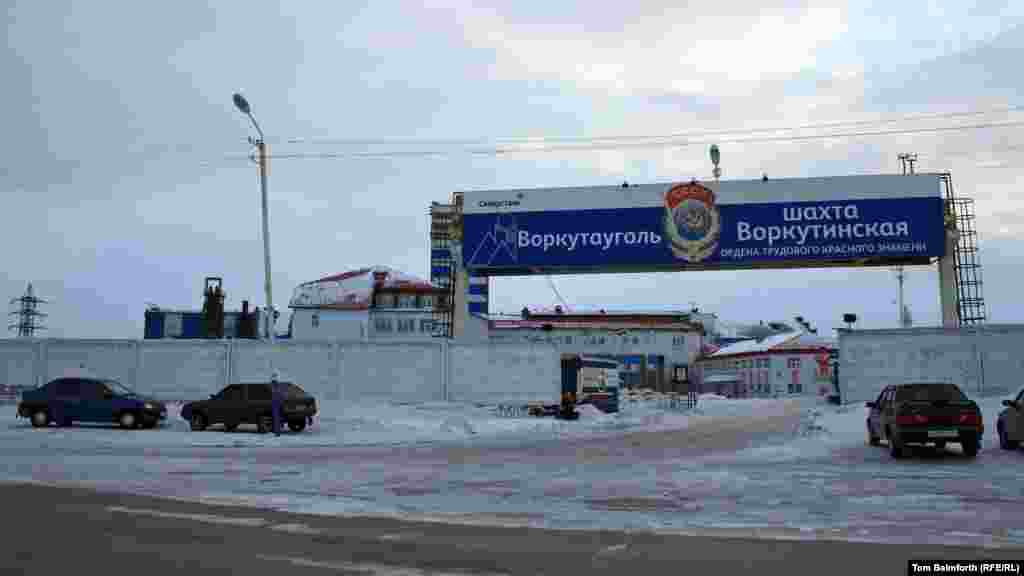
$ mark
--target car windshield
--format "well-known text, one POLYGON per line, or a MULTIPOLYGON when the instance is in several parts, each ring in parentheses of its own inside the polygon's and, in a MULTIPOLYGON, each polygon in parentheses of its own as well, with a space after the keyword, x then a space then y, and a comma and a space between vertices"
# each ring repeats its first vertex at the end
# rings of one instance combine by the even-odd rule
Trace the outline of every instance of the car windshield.
POLYGON ((962 393, 958 387, 953 384, 931 383, 921 383, 902 386, 897 390, 896 397, 897 401, 923 402, 950 401, 954 402, 967 400, 966 396, 962 393))
POLYGON ((296 385, 291 383, 287 383, 282 385, 284 396, 289 397, 298 397, 307 396, 307 393, 303 389, 296 385))
POLYGON ((115 393, 125 395, 134 395, 135 391, 131 389, 117 381, 113 380, 103 380, 102 383, 109 388, 115 393))

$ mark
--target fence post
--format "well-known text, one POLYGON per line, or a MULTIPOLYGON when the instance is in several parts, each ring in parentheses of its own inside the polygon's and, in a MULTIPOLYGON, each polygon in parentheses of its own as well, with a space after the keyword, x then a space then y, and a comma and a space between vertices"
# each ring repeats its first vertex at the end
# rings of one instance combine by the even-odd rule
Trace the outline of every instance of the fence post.
POLYGON ((333 345, 336 349, 336 377, 338 389, 337 397, 339 401, 343 402, 345 399, 344 364, 344 347, 341 341, 333 343, 333 345))
POLYGON ((226 351, 225 360, 224 380, 221 384, 221 390, 231 384, 233 375, 232 364, 233 360, 234 340, 228 340, 226 343, 225 353, 226 351))
POLYGON ((979 395, 984 397, 985 389, 984 357, 983 346, 978 346, 978 342, 980 339, 980 333, 975 332, 975 339, 974 347, 975 355, 975 359, 977 367, 977 372, 979 384, 979 395))
POLYGON ((36 379, 36 386, 39 387, 46 383, 48 368, 48 351, 49 339, 39 341, 39 349, 36 379))
MULTIPOLYGON (((133 342, 133 347, 135 351, 135 366, 133 388, 140 391, 142 366, 142 342, 140 341, 133 342)), ((152 395, 155 391, 151 390, 146 392, 152 395)))
POLYGON ((449 384, 450 372, 449 370, 451 349, 449 343, 445 341, 439 342, 440 350, 440 356, 441 362, 440 371, 443 401, 450 402, 449 393, 449 384))

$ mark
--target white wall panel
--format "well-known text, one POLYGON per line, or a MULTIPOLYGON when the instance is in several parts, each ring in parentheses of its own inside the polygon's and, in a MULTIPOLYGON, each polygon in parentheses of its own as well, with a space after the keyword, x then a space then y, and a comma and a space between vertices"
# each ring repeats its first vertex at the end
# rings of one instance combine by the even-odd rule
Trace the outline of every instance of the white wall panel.
POLYGON ((971 396, 1008 395, 1021 387, 1020 373, 1024 366, 1024 356, 1019 352, 1024 344, 1024 325, 991 325, 982 327, 954 329, 928 328, 897 330, 840 331, 840 384, 844 402, 860 402, 874 399, 886 384, 916 380, 952 381, 971 396))
POLYGON ((37 383, 35 378, 36 344, 30 341, 6 340, 0 340, 0 385, 13 386, 35 386, 37 383))
POLYGON ((490 403, 532 401, 557 402, 561 391, 560 354, 554 346, 486 345, 454 345, 449 345, 448 399, 452 401, 490 403))
POLYGON ((114 379, 130 387, 136 388, 136 341, 96 340, 46 340, 42 346, 45 364, 43 381, 47 382, 58 377, 79 375, 114 379))
POLYGON ((228 343, 219 341, 154 341, 142 341, 139 359, 139 383, 137 388, 141 393, 150 394, 162 399, 177 400, 189 400, 204 399, 223 388, 227 377, 228 343))
POLYGON ((365 399, 390 399, 403 402, 428 401, 439 401, 444 399, 443 362, 444 345, 440 342, 420 343, 396 343, 346 344, 342 346, 341 376, 342 396, 347 401, 354 402, 365 399))
POLYGON ((231 383, 268 381, 275 369, 279 371, 282 379, 294 382, 319 399, 336 400, 340 397, 339 347, 326 342, 315 342, 283 341, 272 344, 261 342, 245 342, 235 341, 232 346, 231 383))

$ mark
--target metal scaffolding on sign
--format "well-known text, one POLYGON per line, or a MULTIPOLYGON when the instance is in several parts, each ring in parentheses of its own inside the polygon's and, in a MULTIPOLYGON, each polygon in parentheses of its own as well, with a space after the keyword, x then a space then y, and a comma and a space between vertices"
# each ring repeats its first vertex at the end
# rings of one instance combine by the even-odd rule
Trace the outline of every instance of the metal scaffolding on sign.
POLYGON ((945 203, 947 214, 958 235, 954 257, 954 276, 958 301, 958 318, 960 326, 983 324, 987 321, 986 307, 983 295, 983 287, 974 202, 972 198, 960 198, 955 195, 950 173, 946 173, 941 175, 945 191, 945 203))

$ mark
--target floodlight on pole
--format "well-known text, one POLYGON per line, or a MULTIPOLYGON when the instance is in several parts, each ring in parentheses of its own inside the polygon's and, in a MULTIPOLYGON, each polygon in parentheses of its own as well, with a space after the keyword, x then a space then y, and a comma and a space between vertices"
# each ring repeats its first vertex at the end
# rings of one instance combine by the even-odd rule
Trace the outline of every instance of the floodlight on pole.
POLYGON ((251 112, 251 108, 247 100, 239 93, 234 93, 232 100, 237 109, 248 117, 259 135, 259 139, 249 139, 257 148, 261 193, 265 274, 265 290, 266 304, 265 308, 267 336, 273 342, 275 334, 275 313, 272 297, 271 268, 270 245, 269 234, 267 188, 267 166, 268 160, 264 135, 259 125, 251 112))
POLYGON ((721 170, 719 166, 720 162, 720 152, 719 148, 716 144, 712 144, 710 148, 710 157, 714 167, 713 170, 713 175, 716 181, 718 180, 721 174, 721 170))

